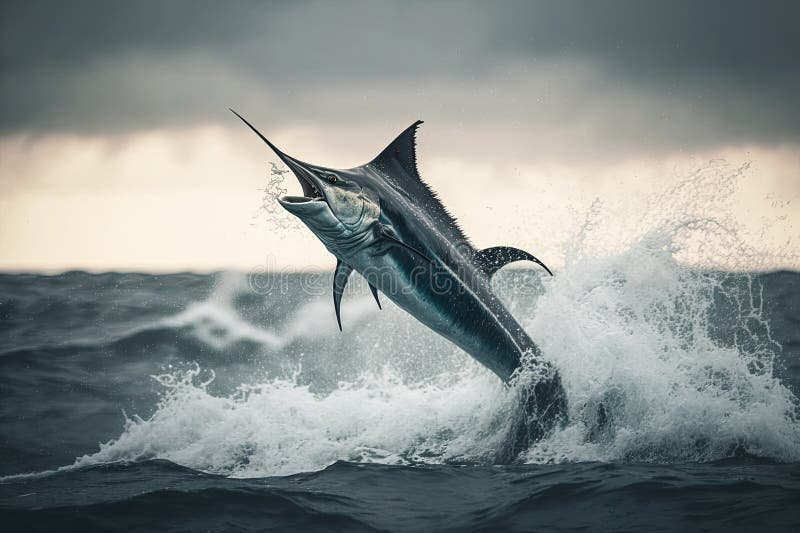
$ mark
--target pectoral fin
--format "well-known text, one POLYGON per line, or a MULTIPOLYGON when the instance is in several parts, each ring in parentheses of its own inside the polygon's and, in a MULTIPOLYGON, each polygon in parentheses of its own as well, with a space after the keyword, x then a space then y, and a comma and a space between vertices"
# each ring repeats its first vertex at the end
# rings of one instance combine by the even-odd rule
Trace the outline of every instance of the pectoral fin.
POLYGON ((374 255, 381 255, 386 253, 390 247, 396 246, 403 248, 411 252, 429 263, 433 263, 433 260, 428 257, 423 253, 415 248, 401 241, 395 232, 390 226, 383 224, 377 224, 377 231, 383 242, 379 244, 379 246, 374 255))
POLYGON ((340 310, 341 300, 343 293, 353 268, 337 258, 337 263, 333 279, 333 291, 334 305, 337 321, 340 331, 342 331, 342 327, 340 315, 340 310))
POLYGON ((511 247, 506 247, 502 246, 489 248, 477 251, 473 257, 473 261, 477 267, 490 277, 496 273, 502 267, 512 262, 523 260, 531 261, 541 266, 552 276, 553 274, 547 266, 531 254, 522 250, 511 247))
POLYGON ((369 287, 371 291, 378 306, 379 310, 383 310, 379 299, 378 290, 375 286, 368 282, 369 287))

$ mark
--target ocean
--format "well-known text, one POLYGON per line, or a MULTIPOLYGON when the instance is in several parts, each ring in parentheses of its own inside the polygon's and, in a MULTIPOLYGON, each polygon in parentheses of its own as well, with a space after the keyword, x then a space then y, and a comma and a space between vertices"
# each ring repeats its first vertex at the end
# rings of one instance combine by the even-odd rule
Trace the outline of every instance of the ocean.
POLYGON ((385 299, 379 312, 363 281, 354 281, 343 298, 341 334, 336 325, 328 273, 226 272, 207 274, 90 273, 74 271, 55 274, 8 273, 0 275, 0 524, 7 531, 800 531, 800 272, 730 273, 681 266, 661 245, 645 243, 620 255, 575 261, 549 277, 534 270, 503 270, 495 282, 498 292, 562 376, 570 407, 564 425, 501 465, 496 459, 519 412, 519 388, 506 386, 462 352, 426 329, 385 299), (602 407, 607 422, 595 423, 602 407))

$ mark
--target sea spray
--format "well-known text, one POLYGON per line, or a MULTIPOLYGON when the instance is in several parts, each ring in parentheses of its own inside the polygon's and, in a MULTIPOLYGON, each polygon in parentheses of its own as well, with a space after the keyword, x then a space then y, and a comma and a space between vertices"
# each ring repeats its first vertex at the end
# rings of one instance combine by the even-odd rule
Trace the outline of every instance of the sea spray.
POLYGON ((566 267, 554 278, 544 280, 546 290, 523 320, 532 337, 562 373, 570 401, 570 424, 527 452, 527 461, 657 461, 714 460, 742 452, 790 461, 800 457, 800 430, 797 400, 774 374, 775 358, 781 347, 772 337, 760 286, 749 275, 716 270, 721 266, 743 269, 786 259, 794 253, 790 248, 771 258, 745 243, 747 230, 736 221, 733 198, 751 165, 711 161, 646 199, 648 208, 638 222, 639 232, 631 236, 612 221, 621 210, 595 201, 566 250, 566 267))

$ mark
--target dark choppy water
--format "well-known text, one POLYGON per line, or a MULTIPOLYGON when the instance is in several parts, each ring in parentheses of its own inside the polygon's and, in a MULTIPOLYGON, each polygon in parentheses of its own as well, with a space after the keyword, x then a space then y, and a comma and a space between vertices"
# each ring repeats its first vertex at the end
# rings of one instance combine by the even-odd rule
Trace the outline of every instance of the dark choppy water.
POLYGON ((514 312, 562 373, 570 402, 569 425, 526 451, 511 465, 491 464, 516 412, 516 393, 388 303, 380 313, 362 285, 356 284, 343 303, 344 334, 336 329, 327 278, 299 275, 257 278, 257 292, 242 274, 197 275, 93 274, 73 272, 52 276, 0 275, 0 512, 4 530, 244 531, 297 530, 407 531, 455 530, 706 530, 797 531, 800 526, 800 428, 795 397, 800 387, 800 273, 782 272, 749 276, 698 272, 680 267, 657 249, 642 248, 623 257, 572 266, 544 281, 535 272, 505 272, 498 284, 514 312), (601 402, 610 422, 600 429, 594 423, 601 402))

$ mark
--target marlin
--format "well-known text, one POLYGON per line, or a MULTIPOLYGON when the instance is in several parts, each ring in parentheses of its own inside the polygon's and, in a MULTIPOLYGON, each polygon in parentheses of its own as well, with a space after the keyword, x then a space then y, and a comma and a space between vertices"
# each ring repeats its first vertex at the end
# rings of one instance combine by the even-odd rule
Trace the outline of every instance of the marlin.
POLYGON ((295 175, 302 189, 302 196, 284 196, 278 199, 281 205, 304 223, 336 258, 337 262, 333 278, 333 301, 337 322, 341 330, 341 299, 348 280, 354 270, 365 278, 380 308, 379 292, 426 326, 455 344, 508 384, 519 373, 523 360, 535 362, 540 378, 534 388, 528 418, 536 421, 538 437, 552 427, 556 418, 565 414, 565 398, 558 373, 542 357, 538 347, 509 312, 492 289, 491 278, 502 267, 514 261, 531 261, 553 274, 541 261, 529 253, 513 247, 501 246, 478 250, 474 248, 456 221, 421 177, 417 169, 416 132, 422 121, 414 122, 370 162, 352 169, 335 169, 307 163, 285 154, 236 111, 230 110, 270 147, 295 175))

